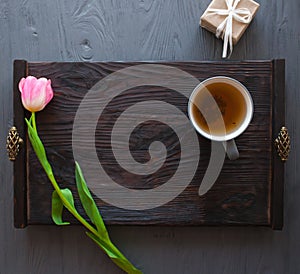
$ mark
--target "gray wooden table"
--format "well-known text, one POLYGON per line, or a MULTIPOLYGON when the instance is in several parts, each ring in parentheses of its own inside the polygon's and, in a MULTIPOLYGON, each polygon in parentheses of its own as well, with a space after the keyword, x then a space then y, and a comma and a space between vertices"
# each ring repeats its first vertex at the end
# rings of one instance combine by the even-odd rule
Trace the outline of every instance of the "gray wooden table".
MULTIPOLYGON (((19 58, 35 61, 86 61, 121 60, 125 61, 146 60, 219 60, 222 52, 222 43, 211 34, 198 27, 199 18, 211 0, 189 0, 183 1, 161 0, 132 0, 90 1, 68 0, 62 1, 30 0, 26 1, 2 0, 0 4, 0 100, 1 110, 0 153, 1 182, 0 191, 0 274, 29 273, 120 273, 107 257, 85 236, 82 227, 31 226, 23 230, 18 230, 13 227, 13 195, 12 164, 6 156, 5 145, 7 131, 12 125, 12 65, 14 59, 19 58)), ((285 222, 283 231, 275 232, 267 228, 155 227, 110 227, 111 238, 117 245, 133 262, 147 273, 271 273, 300 273, 299 255, 300 251, 300 198, 300 178, 297 172, 300 168, 300 162, 297 156, 297 136, 299 136, 299 111, 297 107, 300 100, 298 86, 299 74, 300 30, 297 26, 299 22, 300 9, 299 0, 272 0, 260 2, 261 7, 253 22, 235 48, 231 60, 286 58, 286 125, 289 129, 292 139, 292 151, 286 166, 285 203, 285 222)))

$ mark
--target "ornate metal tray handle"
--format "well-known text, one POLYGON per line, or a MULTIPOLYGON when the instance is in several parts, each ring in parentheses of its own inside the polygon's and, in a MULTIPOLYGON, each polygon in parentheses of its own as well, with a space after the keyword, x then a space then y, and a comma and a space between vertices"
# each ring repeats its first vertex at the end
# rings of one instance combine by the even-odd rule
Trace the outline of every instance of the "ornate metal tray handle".
POLYGON ((22 138, 20 137, 16 127, 12 127, 9 131, 7 138, 6 147, 9 159, 9 160, 14 161, 15 161, 20 149, 23 142, 22 138))
POLYGON ((277 138, 276 138, 274 143, 277 150, 279 156, 284 163, 288 158, 290 151, 290 137, 288 133, 288 131, 286 127, 282 127, 279 133, 277 138))

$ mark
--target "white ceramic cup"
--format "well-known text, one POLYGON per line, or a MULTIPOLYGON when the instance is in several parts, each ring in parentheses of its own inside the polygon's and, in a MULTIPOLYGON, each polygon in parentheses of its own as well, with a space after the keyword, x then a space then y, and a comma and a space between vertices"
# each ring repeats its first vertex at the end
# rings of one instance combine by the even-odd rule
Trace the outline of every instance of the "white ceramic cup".
POLYGON ((234 160, 239 158, 239 153, 235 143, 234 139, 244 132, 248 126, 253 116, 253 100, 247 88, 240 82, 232 78, 224 76, 217 76, 206 79, 197 86, 195 88, 190 96, 188 106, 188 115, 195 129, 203 136, 213 141, 219 141, 223 143, 226 152, 229 159, 234 160), (231 119, 234 120, 233 116, 238 116, 237 120, 233 122, 234 126, 229 131, 229 126, 227 126, 231 120, 224 118, 223 113, 226 115, 226 110, 229 114, 227 116, 231 115, 231 119), (213 86, 217 87, 221 87, 222 84, 224 86, 213 96, 209 88, 213 86), (205 119, 206 124, 206 128, 199 121, 199 112, 200 110, 202 119, 205 119), (229 96, 230 100, 223 100, 222 96, 229 96), (226 86, 232 86, 226 89, 226 86), (234 110, 238 110, 237 114, 234 110), (238 102, 235 101, 239 98, 238 102), (196 105, 197 111, 195 108, 196 105))

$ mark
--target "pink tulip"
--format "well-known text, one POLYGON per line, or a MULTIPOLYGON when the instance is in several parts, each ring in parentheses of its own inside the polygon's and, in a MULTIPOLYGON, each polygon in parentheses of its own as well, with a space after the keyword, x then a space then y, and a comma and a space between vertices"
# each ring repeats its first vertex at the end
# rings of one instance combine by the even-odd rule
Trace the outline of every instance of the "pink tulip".
POLYGON ((29 77, 23 78, 21 79, 19 83, 19 89, 21 93, 21 97, 23 106, 28 110, 32 112, 35 112, 40 111, 50 102, 53 97, 53 91, 51 85, 51 81, 50 79, 42 78, 44 77, 38 79, 32 76, 27 76, 29 77))

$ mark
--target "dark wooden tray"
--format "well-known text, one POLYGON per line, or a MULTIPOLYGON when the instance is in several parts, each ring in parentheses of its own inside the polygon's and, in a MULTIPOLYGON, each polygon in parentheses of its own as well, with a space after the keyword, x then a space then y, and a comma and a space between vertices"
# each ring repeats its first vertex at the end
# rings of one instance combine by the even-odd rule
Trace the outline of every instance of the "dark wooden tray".
MULTIPOLYGON (((280 230, 283 225, 283 200, 284 166, 277 154, 273 144, 280 129, 285 123, 285 102, 284 98, 285 78, 284 60, 271 60, 269 61, 215 62, 162 62, 149 64, 162 64, 180 69, 194 76, 199 80, 218 75, 230 76, 242 82, 249 90, 253 98, 255 111, 252 122, 244 134, 236 139, 240 152, 240 158, 235 161, 225 160, 223 168, 215 184, 206 194, 200 197, 198 190, 209 161, 211 150, 211 142, 198 136, 201 154, 196 174, 183 192, 174 199, 163 205, 152 209, 140 210, 129 210, 113 206, 95 196, 96 201, 107 224, 137 225, 244 225, 267 226, 280 230)), ((80 62, 75 63, 59 62, 28 62, 18 59, 14 64, 14 123, 25 142, 14 164, 14 226, 19 228, 34 224, 52 224, 51 215, 51 202, 52 186, 48 181, 26 137, 26 130, 23 118, 29 114, 21 106, 18 83, 22 76, 32 75, 51 79, 55 95, 51 103, 41 112, 37 114, 37 126, 59 184, 63 187, 69 187, 73 192, 79 212, 84 213, 79 203, 75 187, 72 142, 72 133, 75 115, 80 103, 89 90, 100 80, 114 72, 127 67, 147 63, 101 62, 94 63, 80 62)), ((143 162, 149 161, 148 147, 154 141, 161 141, 166 145, 168 157, 162 167, 156 172, 150 175, 133 175, 119 166, 114 157, 109 142, 112 128, 118 116, 131 105, 146 100, 164 101, 175 106, 186 115, 188 99, 177 92, 161 86, 142 85, 125 90, 102 114, 98 122, 95 135, 98 157, 106 172, 117 183, 127 188, 141 190, 155 188, 164 184, 174 175, 180 161, 180 141, 174 132, 167 125, 150 120, 139 127, 131 134, 130 143, 133 157, 138 161, 143 162)), ((65 218, 75 222, 67 213, 65 218)), ((103 96, 104 100, 106 95, 104 87, 103 96)), ((97 178, 100 185, 102 178, 97 178)), ((128 198, 120 195, 120 199, 128 198)))

